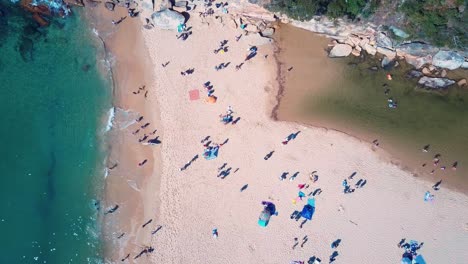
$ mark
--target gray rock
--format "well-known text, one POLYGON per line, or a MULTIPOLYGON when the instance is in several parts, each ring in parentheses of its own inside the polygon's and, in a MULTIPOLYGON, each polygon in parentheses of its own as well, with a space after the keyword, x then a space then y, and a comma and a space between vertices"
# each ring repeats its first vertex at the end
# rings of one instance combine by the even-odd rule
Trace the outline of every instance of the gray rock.
POLYGON ((164 9, 166 10, 159 11, 152 14, 151 17, 154 23, 154 25, 162 29, 171 30, 177 30, 178 25, 183 24, 185 21, 185 17, 181 14, 175 11, 168 9, 164 9))
POLYGON ((433 78, 425 76, 421 78, 420 78, 418 82, 418 84, 422 85, 429 88, 436 89, 440 89, 445 88, 449 86, 454 84, 455 82, 456 81, 445 78, 433 78))
POLYGON ((259 33, 264 37, 272 37, 275 31, 275 29, 273 28, 267 28, 263 30, 259 33))
POLYGON ((102 1, 92 0, 86 0, 86 5, 92 7, 97 7, 101 2, 102 1))
POLYGON ((419 72, 421 71, 411 70, 412 71, 408 72, 406 76, 409 78, 419 78, 423 76, 423 73, 419 72))
POLYGON ((461 67, 464 62, 464 57, 453 51, 439 51, 433 58, 433 62, 431 63, 435 66, 448 69, 451 70, 457 69, 457 68, 461 67))
POLYGON ((175 2, 173 6, 178 7, 186 7, 188 3, 187 1, 178 1, 176 2, 175 2))
POLYGON ((394 63, 393 58, 390 58, 386 56, 382 59, 381 63, 381 67, 386 70, 389 70, 395 66, 395 61, 394 63))
POLYGON ((393 44, 391 39, 382 32, 381 32, 377 34, 376 39, 377 45, 384 48, 391 49, 393 48, 393 44))
POLYGON ((419 57, 430 55, 435 55, 439 50, 439 48, 427 44, 417 43, 409 43, 400 45, 396 48, 398 54, 399 53, 404 53, 419 57))
POLYGON ((347 56, 352 52, 352 48, 350 45, 344 44, 336 44, 332 49, 329 54, 329 57, 343 57, 347 56))
POLYGON ((115 5, 114 3, 110 2, 105 2, 105 8, 109 10, 110 11, 114 11, 115 5))
POLYGON ((405 32, 402 30, 396 27, 392 26, 390 26, 391 31, 392 29, 393 34, 394 34, 399 37, 405 39, 409 37, 410 35, 405 32))
POLYGON ((468 69, 468 62, 464 62, 461 66, 462 68, 467 69, 468 69))

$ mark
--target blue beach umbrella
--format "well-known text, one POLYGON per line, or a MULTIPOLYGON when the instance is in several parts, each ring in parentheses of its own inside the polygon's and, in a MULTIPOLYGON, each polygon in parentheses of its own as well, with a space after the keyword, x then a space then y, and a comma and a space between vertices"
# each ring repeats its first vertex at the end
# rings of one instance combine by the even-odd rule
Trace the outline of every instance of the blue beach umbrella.
POLYGON ((306 204, 303 208, 301 212, 301 216, 309 220, 311 220, 315 211, 315 207, 311 206, 310 204, 306 204))
POLYGON ((218 155, 219 147, 213 147, 215 148, 206 149, 204 153, 204 156, 206 160, 210 160, 215 159, 218 155))
POLYGON ((402 258, 401 263, 402 264, 412 264, 412 261, 410 259, 406 258, 402 258))

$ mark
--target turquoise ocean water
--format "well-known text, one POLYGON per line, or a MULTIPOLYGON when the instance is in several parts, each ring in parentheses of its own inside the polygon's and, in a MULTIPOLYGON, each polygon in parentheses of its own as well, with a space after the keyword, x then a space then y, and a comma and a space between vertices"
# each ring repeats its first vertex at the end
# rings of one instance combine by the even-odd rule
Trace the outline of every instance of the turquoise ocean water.
POLYGON ((92 40, 92 33, 77 13, 66 19, 56 19, 47 29, 38 28, 27 13, 5 0, 0 0, 1 15, 0 20, 0 172, 0 263, 100 263, 99 225, 93 199, 98 199, 102 187, 104 154, 101 140, 103 127, 102 120, 110 106, 110 95, 109 82, 99 73, 96 58, 98 51, 92 40))

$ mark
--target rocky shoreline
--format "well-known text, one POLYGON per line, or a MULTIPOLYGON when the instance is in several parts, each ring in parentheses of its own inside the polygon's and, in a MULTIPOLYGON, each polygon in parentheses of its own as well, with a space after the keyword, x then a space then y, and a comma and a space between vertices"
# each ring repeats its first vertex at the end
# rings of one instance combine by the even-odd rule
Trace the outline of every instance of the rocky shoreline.
MULTIPOLYGON (((342 19, 331 20, 325 17, 316 17, 309 21, 299 21, 293 20, 284 15, 271 12, 257 4, 253 4, 247 0, 235 0, 229 2, 227 9, 229 19, 220 22, 232 28, 243 27, 245 37, 255 35, 262 38, 256 38, 255 45, 261 45, 269 42, 277 27, 278 22, 290 24, 296 27, 320 34, 333 39, 330 45, 329 57, 361 56, 363 52, 381 59, 381 65, 383 69, 392 68, 387 66, 398 65, 398 60, 404 60, 415 68, 407 77, 418 78, 418 84, 427 89, 443 90, 455 84, 461 87, 467 87, 467 79, 453 80, 446 78, 447 71, 459 69, 468 69, 468 50, 448 50, 440 48, 418 41, 411 41, 399 42, 389 37, 390 32, 382 30, 383 26, 377 26, 369 23, 361 24, 350 23, 342 19)), ((173 4, 169 1, 162 1, 160 12, 182 13, 195 9, 199 6, 203 6, 204 1, 177 1, 173 4)), ((401 29, 389 27, 394 33, 405 34, 401 29)), ((150 21, 151 26, 159 23, 157 20, 153 25, 150 21)), ((151 18, 159 18, 159 14, 151 18)))
MULTIPOLYGON (((418 41, 405 41, 400 43, 389 37, 391 29, 395 35, 397 30, 401 34, 405 34, 400 29, 392 28, 387 31, 382 29, 384 27, 374 25, 370 23, 360 24, 351 23, 341 19, 332 20, 325 17, 316 17, 309 21, 299 21, 293 20, 284 15, 272 13, 260 6, 252 4, 245 0, 239 0, 234 3, 230 3, 230 11, 238 15, 263 21, 270 24, 274 21, 280 21, 300 28, 327 36, 333 40, 330 46, 329 57, 361 56, 363 51, 372 56, 382 56, 382 69, 388 65, 398 63, 398 60, 404 60, 415 68, 413 74, 408 75, 414 78, 419 78, 418 84, 429 89, 444 89, 457 83, 459 87, 467 87, 467 79, 453 80, 446 78, 448 70, 468 69, 468 50, 450 50, 436 47, 429 44, 418 41)), ((261 33, 263 29, 257 26, 257 31, 261 33)))

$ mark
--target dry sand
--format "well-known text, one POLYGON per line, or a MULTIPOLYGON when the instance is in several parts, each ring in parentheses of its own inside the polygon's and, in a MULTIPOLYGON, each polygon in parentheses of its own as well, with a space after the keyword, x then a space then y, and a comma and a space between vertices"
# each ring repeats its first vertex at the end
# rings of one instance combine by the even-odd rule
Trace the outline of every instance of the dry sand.
POLYGON ((152 240, 155 251, 151 256, 152 263, 288 263, 292 260, 305 260, 314 255, 326 262, 333 251, 329 246, 335 239, 341 239, 336 263, 399 263, 403 250, 395 246, 403 238, 426 242, 420 252, 429 263, 468 263, 468 224, 468 197, 443 188, 435 194, 435 201, 428 203, 423 202, 424 193, 431 188, 431 184, 421 181, 389 162, 382 151, 374 151, 370 144, 338 132, 270 120, 270 114, 275 102, 277 66, 272 55, 273 47, 269 45, 259 47, 259 55, 245 64, 239 72, 233 67, 243 60, 252 41, 243 38, 237 43, 234 38, 242 31, 221 24, 213 18, 208 18, 209 26, 203 22, 193 13, 188 25, 193 27, 194 34, 185 42, 175 39, 176 32, 156 29, 144 32, 144 38, 152 60, 155 92, 150 99, 157 101, 161 112, 161 125, 163 131, 161 184, 159 192, 152 192, 153 197, 161 200, 158 223, 164 227, 152 240), (305 193, 321 188, 324 192, 316 197, 316 212, 312 221, 299 228, 300 223, 290 219, 292 211, 302 209, 304 201, 295 205, 291 202, 298 194, 297 184, 310 184, 305 193), (209 135, 216 144, 230 139, 220 150, 218 159, 208 161, 202 158, 203 147, 200 141, 209 135), (257 221, 262 208, 261 201, 270 201, 276 204, 279 215, 273 216, 267 228, 258 227, 257 221), (353 186, 360 178, 368 180, 366 186, 350 194, 343 194, 342 181, 354 172, 358 172, 354 179, 349 181, 353 186), (223 125, 217 116, 225 111, 230 105, 241 119, 236 125, 223 125), (218 100, 216 104, 205 103, 203 84, 211 80, 218 100), (229 52, 221 55, 212 52, 224 38, 228 40, 229 52), (224 163, 233 168, 231 174, 224 179, 217 177, 219 167, 224 163), (281 172, 300 173, 294 181, 279 181, 281 172), (190 102, 187 92, 192 89, 199 89, 202 99, 190 102), (285 146, 280 143, 288 134, 301 130, 297 138, 285 146), (306 234, 310 240, 303 246, 292 249, 295 236, 301 241, 306 234), (180 168, 196 154, 201 155, 187 170, 180 172, 180 168), (320 177, 317 183, 311 184, 308 178, 309 173, 316 169, 320 177), (222 62, 232 62, 228 68, 217 72, 213 67, 222 62), (196 72, 189 76, 181 76, 180 71, 194 67, 196 72), (213 228, 218 228, 219 236, 216 240, 210 235, 213 228), (267 162, 263 157, 271 151, 276 151, 267 162), (167 61, 171 62, 165 69, 160 65, 167 61), (246 183, 249 188, 239 192, 246 183))

